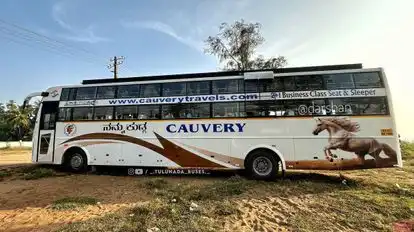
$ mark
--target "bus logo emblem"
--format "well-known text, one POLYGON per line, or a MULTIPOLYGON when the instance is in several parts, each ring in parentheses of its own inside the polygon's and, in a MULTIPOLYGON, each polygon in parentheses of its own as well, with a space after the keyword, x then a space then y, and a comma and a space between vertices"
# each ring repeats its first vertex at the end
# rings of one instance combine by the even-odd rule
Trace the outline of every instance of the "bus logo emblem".
POLYGON ((51 92, 51 96, 54 97, 58 96, 59 94, 57 90, 55 90, 51 92))
POLYGON ((64 131, 65 135, 69 136, 73 135, 76 131, 76 126, 73 124, 69 124, 64 127, 64 131))

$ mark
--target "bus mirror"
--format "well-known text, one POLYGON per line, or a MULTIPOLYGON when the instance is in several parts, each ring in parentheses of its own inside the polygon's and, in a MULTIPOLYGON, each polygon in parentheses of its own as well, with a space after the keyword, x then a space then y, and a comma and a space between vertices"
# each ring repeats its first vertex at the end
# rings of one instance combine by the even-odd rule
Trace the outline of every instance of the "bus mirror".
POLYGON ((49 92, 42 92, 41 95, 43 97, 48 97, 49 96, 49 92))
POLYGON ((258 79, 274 79, 274 75, 273 71, 264 71, 262 72, 248 72, 244 73, 244 78, 245 80, 258 79))

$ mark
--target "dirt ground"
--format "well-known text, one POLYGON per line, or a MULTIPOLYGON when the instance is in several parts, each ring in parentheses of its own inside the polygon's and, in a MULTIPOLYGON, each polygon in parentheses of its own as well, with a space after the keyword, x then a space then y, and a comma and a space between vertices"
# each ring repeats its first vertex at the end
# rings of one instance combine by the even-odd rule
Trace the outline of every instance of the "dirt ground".
MULTIPOLYGON (((353 172, 341 172, 349 179, 348 184, 342 180, 337 172, 325 174, 306 172, 294 175, 283 182, 275 183, 254 183, 253 187, 240 194, 227 197, 238 213, 224 213, 219 217, 211 216, 223 231, 383 231, 396 231, 396 222, 414 218, 414 202, 409 199, 413 197, 414 177, 413 170, 382 169, 353 172), (364 187, 342 187, 346 185, 351 186, 351 181, 363 183, 364 187), (331 208, 332 204, 344 205, 338 209, 331 208), (407 201, 407 205, 400 202, 407 201)), ((87 174, 82 175, 56 174, 42 178, 27 179, 20 166, 30 163, 30 151, 4 150, 0 152, 0 187, 0 231, 16 232, 21 231, 54 231, 72 224, 82 225, 70 231, 82 231, 86 224, 78 224, 83 222, 88 223, 111 213, 117 213, 140 205, 159 197, 155 188, 155 194, 141 186, 156 178, 87 174), (97 203, 80 208, 57 210, 53 208, 57 201, 68 197, 86 197, 96 199, 97 203)), ((228 177, 184 177, 162 177, 167 184, 191 186, 195 190, 224 180, 228 177)), ((220 203, 221 199, 214 201, 211 207, 217 207, 220 203)), ((124 231, 110 229, 102 231, 124 231)), ((199 204, 204 204, 202 200, 199 204)))

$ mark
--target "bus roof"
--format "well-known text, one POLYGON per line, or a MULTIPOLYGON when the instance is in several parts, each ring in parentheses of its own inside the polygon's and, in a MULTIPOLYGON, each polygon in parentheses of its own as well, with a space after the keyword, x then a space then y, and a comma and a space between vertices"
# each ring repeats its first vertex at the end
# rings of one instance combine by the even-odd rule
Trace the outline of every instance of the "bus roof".
POLYGON ((242 75, 247 72, 255 72, 272 71, 275 73, 289 73, 302 72, 325 71, 341 70, 352 69, 362 69, 362 63, 357 63, 355 64, 345 64, 335 65, 315 66, 293 67, 288 68, 268 69, 255 70, 241 71, 224 71, 216 72, 196 73, 180 74, 162 75, 152 76, 132 77, 128 77, 115 79, 109 78, 101 79, 97 79, 83 80, 82 83, 83 85, 94 84, 115 83, 134 82, 141 81, 168 80, 177 79, 200 78, 216 77, 227 76, 231 76, 242 75))

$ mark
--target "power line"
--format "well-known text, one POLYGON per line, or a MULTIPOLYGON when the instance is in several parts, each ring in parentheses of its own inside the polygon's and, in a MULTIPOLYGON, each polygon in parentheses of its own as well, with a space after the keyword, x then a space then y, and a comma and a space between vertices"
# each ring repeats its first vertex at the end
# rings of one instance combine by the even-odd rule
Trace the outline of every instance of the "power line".
MULTIPOLYGON (((61 47, 57 46, 53 44, 45 43, 45 42, 21 33, 14 31, 10 31, 0 26, 0 37, 15 43, 18 44, 27 46, 32 48, 36 46, 37 45, 41 45, 41 50, 42 50, 60 55, 71 58, 75 58, 79 59, 80 58, 77 54, 70 50, 67 50, 61 47)), ((81 57, 85 61, 86 61, 90 63, 98 64, 99 63, 95 61, 97 60, 92 60, 91 58, 81 57)), ((99 64, 103 64, 100 61, 99 64)))
POLYGON ((83 48, 77 47, 68 43, 63 42, 47 36, 31 30, 17 25, 0 19, 0 23, 10 26, 17 29, 36 36, 45 40, 46 41, 59 44, 65 47, 68 47, 78 51, 92 55, 103 61, 104 61, 104 59, 95 53, 94 53, 83 48))
MULTIPOLYGON (((3 38, 18 44, 22 44, 27 46, 32 47, 31 45, 40 45, 43 50, 68 57, 72 58, 81 59, 90 63, 102 65, 106 60, 99 55, 86 49, 69 44, 31 30, 6 21, 0 18, 0 38, 3 38)), ((124 57, 115 57, 111 60, 114 70, 111 72, 114 72, 114 78, 118 78, 118 66, 123 63, 124 57), (115 62, 114 60, 118 60, 115 62)), ((126 67, 123 67, 130 72, 133 72, 126 67)))

